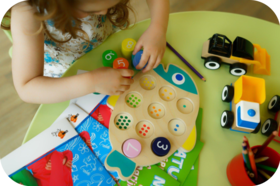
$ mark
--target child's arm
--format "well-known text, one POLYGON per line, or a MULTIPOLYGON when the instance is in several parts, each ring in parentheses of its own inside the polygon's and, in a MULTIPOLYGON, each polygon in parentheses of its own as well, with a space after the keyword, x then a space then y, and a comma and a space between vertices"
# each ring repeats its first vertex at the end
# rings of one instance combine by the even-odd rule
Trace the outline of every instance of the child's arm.
POLYGON ((44 35, 43 31, 37 34, 33 34, 40 29, 41 23, 34 16, 35 8, 30 7, 26 2, 22 2, 12 8, 12 12, 11 29, 14 43, 13 44, 12 69, 14 85, 19 95, 23 101, 33 103, 52 103, 65 101, 85 95, 93 92, 97 92, 110 95, 115 94, 120 94, 129 88, 129 85, 133 83, 133 80, 122 77, 124 76, 132 76, 134 71, 125 69, 117 70, 110 68, 102 68, 87 73, 65 78, 49 78, 43 76, 44 62, 44 35))
POLYGON ((142 72, 146 72, 158 66, 162 59, 165 51, 166 45, 166 33, 168 24, 169 14, 169 0, 147 0, 147 3, 149 7, 151 14, 151 23, 149 27, 143 34, 138 41, 133 54, 135 55, 143 46, 144 51, 139 64, 136 68, 141 69, 147 64, 145 63, 149 60, 147 67, 142 72))

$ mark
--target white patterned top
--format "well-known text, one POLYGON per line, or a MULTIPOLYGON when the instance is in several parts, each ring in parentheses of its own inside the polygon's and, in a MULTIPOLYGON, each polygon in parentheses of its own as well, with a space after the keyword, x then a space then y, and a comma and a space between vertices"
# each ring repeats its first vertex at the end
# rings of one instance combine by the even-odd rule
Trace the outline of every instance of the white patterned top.
MULTIPOLYGON (((81 38, 72 39, 66 43, 59 43, 54 41, 50 39, 45 32, 44 51, 44 76, 53 77, 61 77, 66 70, 79 58, 94 48, 98 46, 117 30, 117 29, 105 16, 101 15, 92 15, 87 17, 80 19, 82 22, 81 29, 87 33, 90 41, 94 44, 89 44, 88 49, 87 47, 88 43, 82 38, 85 38, 82 33, 78 33, 78 36, 81 36, 81 38)), ((55 28, 52 20, 46 20, 45 23, 48 31, 55 39, 64 41, 70 38, 70 33, 62 34, 62 32, 55 28)), ((73 21, 73 26, 75 25, 75 21, 73 21)))

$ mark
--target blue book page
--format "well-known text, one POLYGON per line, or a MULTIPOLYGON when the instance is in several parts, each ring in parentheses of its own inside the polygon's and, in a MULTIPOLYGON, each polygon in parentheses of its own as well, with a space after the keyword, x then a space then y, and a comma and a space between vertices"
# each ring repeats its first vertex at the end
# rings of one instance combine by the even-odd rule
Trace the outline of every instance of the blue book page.
MULTIPOLYGON (((106 157, 107 157, 110 152, 111 152, 112 148, 109 138, 109 131, 106 127, 101 124, 96 120, 90 116, 87 117, 87 118, 83 120, 83 121, 76 129, 79 134, 86 132, 87 132, 90 137, 91 144, 90 145, 96 155, 103 165, 104 165, 106 157)), ((116 178, 118 178, 118 174, 114 171, 110 171, 111 174, 116 178)))

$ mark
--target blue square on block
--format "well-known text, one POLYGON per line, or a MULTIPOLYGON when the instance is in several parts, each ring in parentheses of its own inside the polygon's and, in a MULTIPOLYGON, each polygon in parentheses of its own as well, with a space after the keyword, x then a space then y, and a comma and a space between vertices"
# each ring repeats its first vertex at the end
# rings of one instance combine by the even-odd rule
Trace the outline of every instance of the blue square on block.
POLYGON ((256 123, 242 120, 241 117, 241 107, 239 106, 237 110, 237 126, 240 127, 254 130, 258 125, 260 123, 256 123))

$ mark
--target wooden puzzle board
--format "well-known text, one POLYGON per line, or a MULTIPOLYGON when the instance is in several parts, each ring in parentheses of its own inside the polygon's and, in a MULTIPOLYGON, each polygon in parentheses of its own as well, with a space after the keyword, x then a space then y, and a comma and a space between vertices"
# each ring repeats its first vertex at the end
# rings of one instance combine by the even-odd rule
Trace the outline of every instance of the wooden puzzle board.
MULTIPOLYGON (((135 158, 130 158, 138 165, 145 166, 157 163, 165 159, 175 152, 178 148, 182 146, 193 129, 199 108, 199 96, 189 92, 187 92, 177 87, 172 85, 164 79, 159 76, 154 70, 144 74, 140 72, 134 77, 134 83, 129 90, 120 96, 111 117, 109 131, 110 135, 110 139, 113 149, 123 153, 122 147, 124 142, 129 139, 136 139, 142 144, 142 150, 140 155, 135 158), (164 156, 159 156, 155 155, 151 148, 151 142, 157 137, 165 137, 171 142, 171 148, 168 154, 164 156), (173 119, 177 119, 183 122, 186 127, 185 132, 176 131, 183 135, 176 136, 168 126, 173 119), (125 114, 129 115, 128 119, 132 121, 127 129, 120 129, 118 123, 118 114, 125 114), (134 95, 141 94, 141 102, 139 102, 137 107, 131 107, 130 104, 126 104, 128 95, 134 92, 134 95), (143 120, 151 124, 153 133, 148 132, 147 136, 140 135, 138 125, 140 125, 143 120), (186 99, 190 105, 186 105, 192 110, 185 110, 188 114, 181 110, 182 105, 178 104, 181 99, 186 99), (153 110, 150 105, 154 103, 159 104, 161 112, 158 116, 151 114, 153 110), (161 93, 162 89, 169 90, 167 89, 175 91, 169 97, 170 101, 164 101, 168 98, 163 96, 161 93), (143 88, 142 83, 147 78, 152 86, 147 86, 143 88), (145 88, 150 87, 150 90, 145 88)), ((183 126, 179 126, 178 130, 183 130, 183 126)), ((171 93, 170 91, 165 93, 171 93)))

